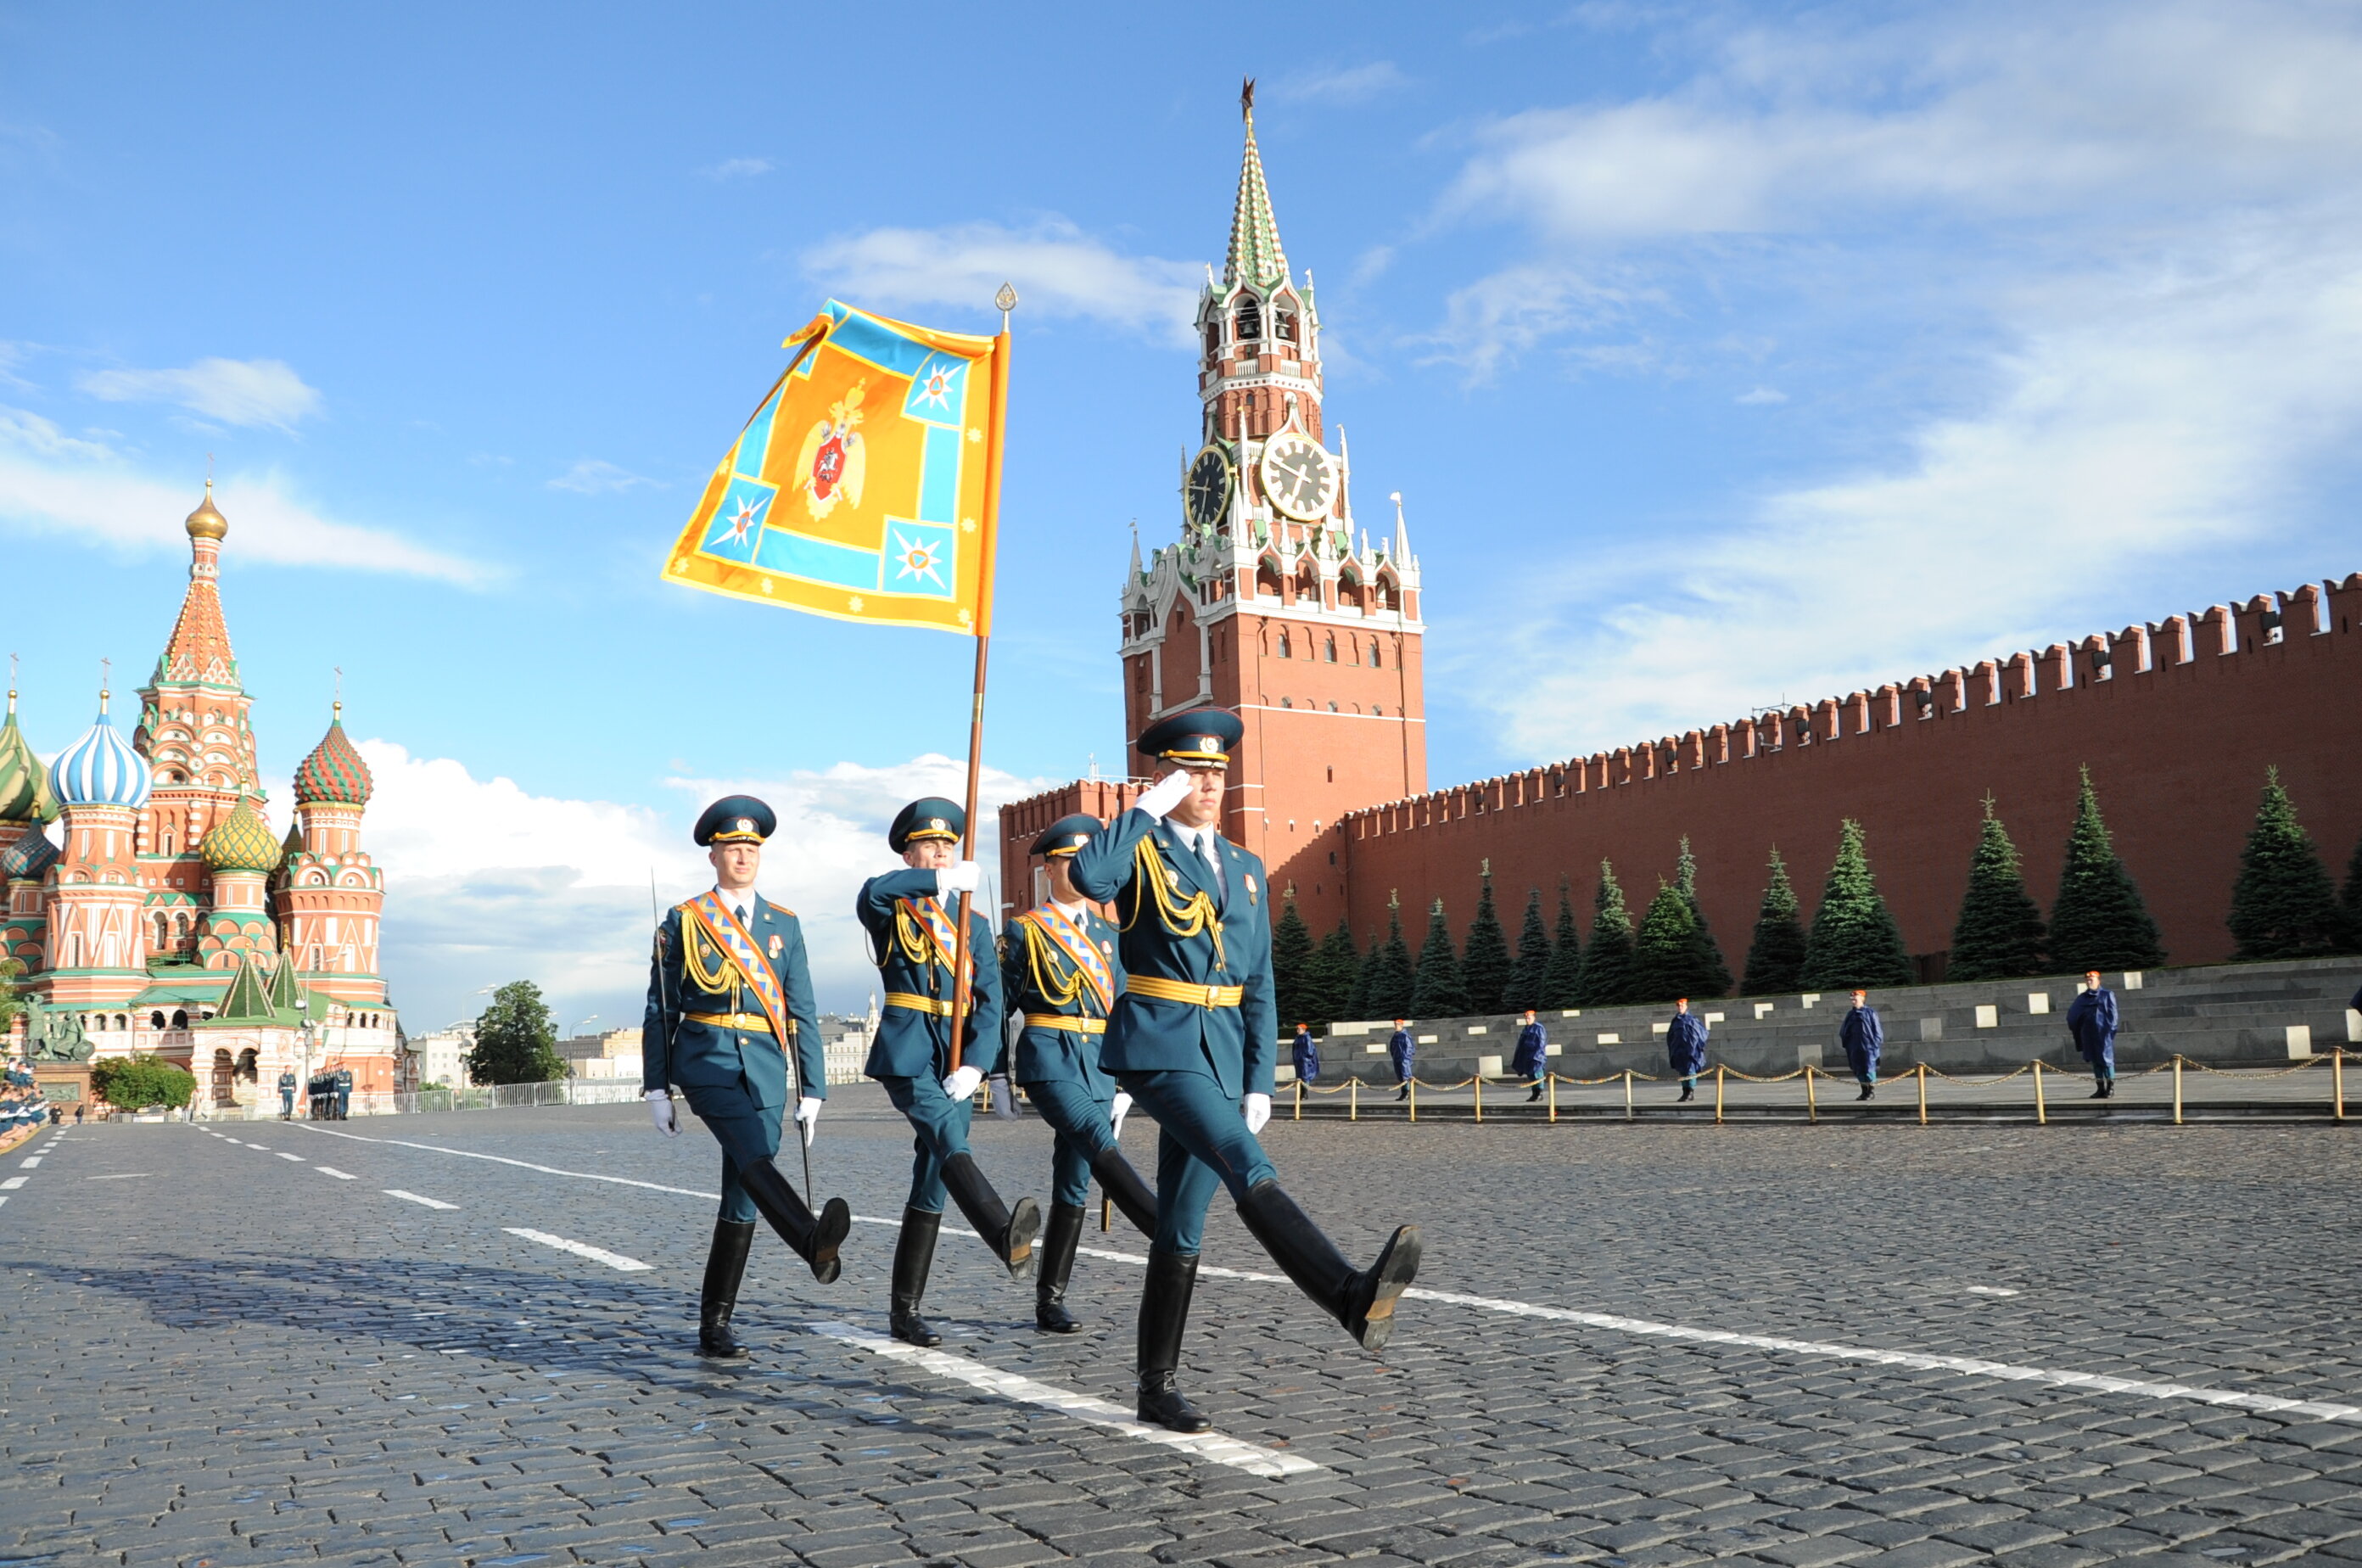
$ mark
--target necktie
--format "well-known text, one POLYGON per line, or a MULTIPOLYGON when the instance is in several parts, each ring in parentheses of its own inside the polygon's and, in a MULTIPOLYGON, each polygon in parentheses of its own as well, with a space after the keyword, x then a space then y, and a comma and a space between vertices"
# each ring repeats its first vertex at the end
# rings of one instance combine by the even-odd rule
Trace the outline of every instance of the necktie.
POLYGON ((1198 839, 1198 847, 1209 872, 1210 883, 1218 911, 1225 905, 1227 889, 1223 877, 1214 831, 1210 829, 1200 830, 1198 839))
POLYGON ((736 918, 742 925, 751 931, 751 915, 749 907, 744 903, 740 903, 735 910, 736 918))

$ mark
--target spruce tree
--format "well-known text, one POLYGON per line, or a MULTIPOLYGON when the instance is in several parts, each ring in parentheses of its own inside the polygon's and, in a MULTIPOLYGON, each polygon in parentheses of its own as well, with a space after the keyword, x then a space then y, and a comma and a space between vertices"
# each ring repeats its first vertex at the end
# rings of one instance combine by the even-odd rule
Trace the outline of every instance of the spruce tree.
POLYGON ((1798 903, 1779 852, 1774 845, 1770 858, 1770 875, 1747 959, 1742 994, 1756 996, 1798 990, 1808 940, 1799 919, 1798 903))
POLYGON ((1838 849, 1812 925, 1799 985, 1803 989, 1819 991, 1908 985, 1915 976, 1897 925, 1877 890, 1860 823, 1847 818, 1842 822, 1838 849))
POLYGON ((2061 877, 2060 888, 2050 916, 2048 944, 2051 966, 2056 971, 2078 973, 2094 969, 2146 969, 2162 966, 2166 957, 2159 933, 2133 880, 2115 854, 2085 766, 2061 877))
POLYGON ((1697 973, 1696 922, 1692 903, 1678 886, 1661 882, 1644 914, 1635 940, 1631 965, 1630 1000, 1640 1002, 1667 1002, 1694 993, 1697 973))
POLYGON ((1695 890, 1695 861, 1686 834, 1681 840, 1676 887, 1688 903, 1693 919, 1690 944, 1690 988, 1675 994, 1701 998, 1721 998, 1728 993, 1733 980, 1712 933, 1695 890))
POLYGON ((1495 904, 1489 862, 1483 874, 1479 904, 1469 931, 1460 967, 1461 979, 1473 1013, 1492 1013, 1509 1006, 1507 998, 1514 965, 1495 904))
POLYGON ((1360 962, 1349 924, 1343 918, 1316 949, 1310 966, 1311 981, 1307 988, 1309 999, 1306 1004, 1313 1022, 1322 1029, 1342 1018, 1359 1018, 1352 1010, 1360 962))
POLYGON ((1297 1023, 1311 1019, 1314 1002, 1312 964, 1316 946, 1290 893, 1286 899, 1284 911, 1272 931, 1272 960, 1275 1002, 1283 1029, 1292 1035, 1297 1023))
POLYGON ((1551 958, 1551 947, 1543 919, 1540 889, 1535 888, 1529 890, 1529 899, 1518 941, 1518 955, 1505 997, 1505 1005, 1512 1013, 1543 1008, 1547 976, 1551 958))
POLYGON ((1542 982, 1540 1009, 1571 1010, 1581 1005, 1582 975, 1584 952, 1568 879, 1562 877, 1555 929, 1542 982))
POLYGON ((2334 886, 2274 768, 2268 768, 2267 782, 2243 856, 2227 922, 2238 944, 2233 957, 2241 961, 2317 957, 2333 955, 2344 949, 2344 922, 2334 886))
POLYGON ((2362 841, 2357 841, 2341 893, 2340 905, 2344 919, 2345 945, 2348 952, 2362 952, 2362 841))
POLYGON ((1988 794, 1984 799, 1981 838, 1972 856, 1966 893, 1953 933, 1946 979, 1958 981, 1991 980, 2041 974, 2045 928, 2039 909, 2025 889, 2018 854, 1988 794))
POLYGON ((1602 859, 1600 883, 1595 897, 1595 914, 1589 942, 1585 944, 1575 1006, 1584 1007, 1611 1006, 1632 1000, 1634 930, 1610 861, 1602 859))
POLYGON ((1385 937, 1374 944, 1364 962, 1363 970, 1369 988, 1363 998, 1362 1018, 1388 1020, 1408 1016, 1415 981, 1413 965, 1401 928, 1398 900, 1390 897, 1389 928, 1385 937))
POLYGON ((1371 1000, 1378 987, 1378 976, 1382 964, 1380 955, 1383 940, 1374 932, 1371 947, 1357 961, 1347 1016, 1356 1021, 1375 1018, 1377 1010, 1371 1000))
POLYGON ((1419 1018, 1456 1018, 1468 1016, 1475 1010, 1471 1002, 1445 914, 1443 900, 1438 898, 1432 906, 1430 923, 1418 957, 1409 1015, 1419 1018))

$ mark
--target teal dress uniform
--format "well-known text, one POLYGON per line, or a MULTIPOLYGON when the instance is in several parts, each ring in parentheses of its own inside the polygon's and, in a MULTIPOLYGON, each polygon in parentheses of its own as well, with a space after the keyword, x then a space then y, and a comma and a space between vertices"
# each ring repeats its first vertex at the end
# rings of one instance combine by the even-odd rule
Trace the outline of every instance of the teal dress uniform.
POLYGON ((353 1086, 353 1076, 348 1068, 339 1068, 334 1076, 333 1086, 335 1107, 334 1115, 337 1120, 347 1120, 353 1086))
MULTIPOLYGON (((765 1220, 824 1284, 840 1276, 839 1248, 850 1228, 850 1209, 842 1198, 831 1198, 817 1217, 776 1165, 788 1104, 799 1095, 825 1099, 825 1065, 800 923, 795 914, 748 890, 730 894, 718 888, 669 911, 657 934, 643 1025, 644 1091, 662 1095, 676 1085, 723 1150, 722 1190, 701 1301, 700 1350, 722 1357, 745 1353, 729 1330, 757 1217, 765 1220)), ((701 845, 765 840, 777 825, 769 807, 750 796, 717 801, 701 818, 694 835, 701 845)))
POLYGON ((281 1120, 292 1120, 292 1107, 298 1085, 297 1077, 291 1069, 282 1072, 276 1084, 281 1099, 281 1120))
MULTIPOLYGON (((966 1144, 974 1101, 949 1098, 942 1081, 952 1073, 951 1032, 955 1001, 954 914, 938 894, 941 876, 933 869, 910 868, 870 878, 856 894, 855 913, 867 935, 885 992, 883 1013, 864 1068, 910 1122, 915 1134, 912 1179, 898 1242, 891 1300, 891 1331, 908 1342, 931 1345, 941 1340, 918 1314, 947 1194, 1016 1279, 1034 1273, 1032 1244, 1040 1226, 1038 1208, 1029 1197, 1006 1207, 972 1159, 966 1144)), ((988 1076, 999 1059, 1002 1043, 1002 1010, 993 932, 981 913, 969 913, 967 933, 970 999, 959 1065, 988 1076)), ((966 828, 962 808, 941 798, 924 798, 905 807, 889 828, 889 844, 898 853, 930 838, 957 842, 966 828)))
MULTIPOLYGON (((1272 1093, 1277 1045, 1267 875, 1259 858, 1214 834, 1184 836, 1177 825, 1134 808, 1092 836, 1076 854, 1071 878, 1087 896, 1116 905, 1126 987, 1112 1017, 1100 1062, 1160 1128, 1157 1229, 1150 1252, 1138 1339, 1139 1419, 1180 1430, 1204 1430, 1210 1423, 1176 1388, 1178 1353, 1198 1266, 1205 1212, 1216 1186, 1228 1184, 1243 1223, 1291 1279, 1369 1349, 1380 1349, 1388 1336, 1396 1299, 1416 1272, 1420 1244, 1415 1228, 1398 1228, 1371 1270, 1356 1270, 1278 1185, 1275 1169, 1242 1117, 1241 1097, 1272 1093)), ((1235 714, 1203 709, 1161 721, 1135 743, 1143 755, 1190 767, 1223 767, 1243 730, 1235 714)))
MULTIPOLYGON (((1015 1043, 1014 1077, 1054 1132, 1052 1198, 1037 1280, 1037 1326, 1049 1332, 1075 1332, 1082 1327, 1064 1307, 1065 1293, 1083 1229, 1091 1177, 1096 1172, 1109 1198, 1143 1233, 1155 1233, 1156 1199, 1120 1150, 1111 1123, 1116 1085, 1098 1061, 1111 1006, 1122 994, 1125 980, 1113 924, 1087 905, 1062 907, 1051 901, 1010 922, 1002 944, 1002 985, 1010 1013, 1022 1026, 1015 1043)), ((1034 853, 1053 861, 1070 857, 1101 825, 1095 816, 1075 815, 1061 819, 1034 841, 1034 853)))

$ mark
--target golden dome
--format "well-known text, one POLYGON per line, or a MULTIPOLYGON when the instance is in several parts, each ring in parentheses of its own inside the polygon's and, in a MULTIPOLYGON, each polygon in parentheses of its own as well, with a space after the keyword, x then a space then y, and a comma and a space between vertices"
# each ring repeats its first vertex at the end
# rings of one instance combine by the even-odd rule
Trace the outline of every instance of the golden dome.
POLYGON ((185 522, 186 531, 192 538, 207 538, 218 540, 226 536, 228 527, 226 518, 215 506, 212 496, 212 481, 209 477, 205 483, 205 495, 198 508, 189 514, 185 522))

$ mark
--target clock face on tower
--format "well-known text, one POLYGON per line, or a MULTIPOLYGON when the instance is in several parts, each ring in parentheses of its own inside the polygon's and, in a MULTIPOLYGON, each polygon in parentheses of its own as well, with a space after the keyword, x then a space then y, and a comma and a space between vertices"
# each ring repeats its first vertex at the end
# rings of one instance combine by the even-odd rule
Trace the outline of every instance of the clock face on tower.
POLYGON ((1185 515, 1193 525, 1202 529, 1215 528, 1227 513, 1233 488, 1233 473, 1229 460, 1219 447, 1209 444, 1193 460, 1185 481, 1185 515))
POLYGON ((1339 473, 1335 459, 1315 442, 1298 431, 1288 430, 1271 436, 1263 452, 1260 471, 1264 490, 1280 512, 1298 521, 1312 522, 1326 515, 1337 495, 1339 473))

